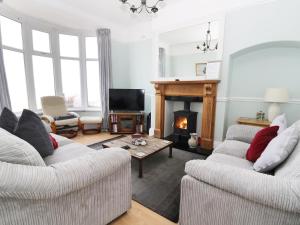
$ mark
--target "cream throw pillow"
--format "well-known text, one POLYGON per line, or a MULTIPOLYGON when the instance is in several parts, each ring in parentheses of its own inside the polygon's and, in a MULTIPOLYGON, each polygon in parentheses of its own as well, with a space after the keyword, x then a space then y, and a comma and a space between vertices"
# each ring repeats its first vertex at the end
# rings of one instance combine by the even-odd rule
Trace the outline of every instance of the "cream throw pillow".
POLYGON ((42 158, 38 152, 35 148, 25 141, 12 134, 1 128, 0 129, 0 161, 9 163, 26 165, 35 166, 46 166, 42 158))
POLYGON ((254 164, 253 166, 254 170, 258 171, 259 172, 267 172, 272 170, 284 161, 291 153, 294 149, 296 145, 298 142, 299 137, 298 128, 294 125, 289 128, 285 130, 276 137, 271 141, 258 159, 254 164))

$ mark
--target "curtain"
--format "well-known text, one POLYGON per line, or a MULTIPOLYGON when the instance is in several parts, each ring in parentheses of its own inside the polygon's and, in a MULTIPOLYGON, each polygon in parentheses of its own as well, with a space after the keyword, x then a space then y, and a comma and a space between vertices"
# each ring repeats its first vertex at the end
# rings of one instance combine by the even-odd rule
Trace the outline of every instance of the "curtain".
POLYGON ((159 76, 161 77, 165 77, 166 67, 166 53, 165 49, 160 47, 159 50, 159 76))
POLYGON ((112 63, 111 60, 111 34, 110 29, 98 29, 97 31, 98 51, 99 55, 100 87, 101 104, 102 108, 102 112, 103 120, 102 125, 104 130, 108 130, 109 102, 109 89, 111 86, 112 63))
POLYGON ((1 36, 0 38, 0 110, 1 112, 3 108, 6 107, 10 109, 11 109, 11 104, 9 94, 8 86, 7 82, 5 69, 4 64, 3 52, 1 36))

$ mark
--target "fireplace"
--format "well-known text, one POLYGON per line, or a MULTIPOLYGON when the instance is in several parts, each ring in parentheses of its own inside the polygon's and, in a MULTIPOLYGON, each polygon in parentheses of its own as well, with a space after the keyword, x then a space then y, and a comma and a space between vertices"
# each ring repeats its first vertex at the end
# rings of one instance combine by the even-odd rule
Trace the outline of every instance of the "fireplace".
POLYGON ((183 97, 187 96, 196 97, 201 97, 203 102, 201 117, 201 148, 207 150, 212 150, 214 141, 214 134, 215 116, 216 104, 217 86, 220 81, 218 80, 204 80, 182 81, 176 80, 174 81, 152 81, 156 90, 155 95, 155 128, 154 133, 155 137, 160 138, 164 137, 165 108, 165 101, 174 96, 178 96, 183 97))
POLYGON ((186 97, 174 96, 172 97, 167 97, 166 100, 173 101, 183 101, 184 103, 184 109, 179 111, 175 111, 174 114, 173 129, 173 133, 171 139, 174 143, 174 146, 176 146, 183 149, 188 148, 188 141, 190 137, 190 133, 196 133, 197 125, 197 114, 199 113, 191 111, 190 108, 192 102, 203 102, 203 98, 199 97, 186 97))

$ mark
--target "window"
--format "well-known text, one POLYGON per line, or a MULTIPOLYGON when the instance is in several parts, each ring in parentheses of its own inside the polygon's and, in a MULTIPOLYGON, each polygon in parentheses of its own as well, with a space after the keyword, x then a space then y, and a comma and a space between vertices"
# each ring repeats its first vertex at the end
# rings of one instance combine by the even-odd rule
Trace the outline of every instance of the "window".
POLYGON ((39 28, 30 29, 33 25, 21 16, 16 19, 7 18, 0 15, 0 38, 3 49, 4 63, 7 79, 9 93, 13 111, 20 112, 25 108, 29 108, 34 111, 39 111, 41 108, 41 97, 53 95, 64 95, 68 107, 73 108, 80 108, 93 107, 98 109, 101 106, 100 101, 100 91, 98 53, 98 46, 96 37, 85 37, 82 32, 72 30, 73 35, 67 33, 67 29, 63 28, 64 34, 60 33, 59 30, 46 24, 43 28, 41 22, 37 23, 39 28))
POLYGON ((87 62, 86 60, 87 76, 87 81, 88 101, 88 106, 91 107, 99 107, 101 106, 100 101, 100 88, 99 73, 98 52, 98 48, 97 41, 96 37, 87 37, 85 38, 86 44, 86 54, 87 62))
POLYGON ((81 107, 81 76, 80 69, 79 46, 79 38, 76 36, 66 35, 60 34, 59 37, 60 48, 61 64, 62 87, 64 96, 68 107, 81 107))
POLYGON ((12 47, 18 49, 23 49, 22 38, 22 31, 21 24, 17 22, 4 17, 0 17, 1 19, 1 26, 2 44, 5 46, 12 47))
POLYGON ((13 111, 17 112, 21 112, 24 108, 28 108, 28 103, 27 92, 25 72, 24 65, 24 60, 23 53, 8 50, 4 49, 3 52, 4 58, 4 62, 7 78, 9 92, 12 108, 13 111))
POLYGON ((8 19, 4 17, 0 17, 1 25, 1 33, 3 48, 4 64, 6 72, 7 79, 10 98, 13 111, 18 112, 22 111, 24 108, 28 108, 28 103, 25 68, 22 39, 22 31, 21 24, 15 21, 8 19))
POLYGON ((41 109, 41 97, 46 96, 50 96, 55 95, 54 74, 52 53, 51 55, 50 40, 49 33, 44 32, 36 30, 32 30, 33 53, 32 58, 33 69, 34 83, 35 97, 36 97, 35 101, 37 109, 41 109))
POLYGON ((63 87, 63 91, 66 101, 68 107, 80 107, 81 105, 81 94, 80 90, 81 86, 80 77, 80 65, 78 60, 61 59, 61 63, 62 83, 63 87))
POLYGON ((55 95, 54 79, 53 68, 53 62, 52 58, 47 57, 37 56, 33 55, 33 67, 34 81, 36 100, 37 109, 41 109, 41 97, 46 96, 50 96, 55 95))
POLYGON ((44 52, 46 53, 50 53, 50 47, 49 34, 47 33, 35 30, 32 30, 33 48, 34 51, 44 52))
POLYGON ((85 38, 86 40, 86 58, 91 59, 98 59, 98 46, 96 37, 87 37, 85 38))
POLYGON ((60 45, 60 55, 63 57, 72 57, 79 58, 79 41, 77 36, 65 35, 61 34, 59 35, 60 45))

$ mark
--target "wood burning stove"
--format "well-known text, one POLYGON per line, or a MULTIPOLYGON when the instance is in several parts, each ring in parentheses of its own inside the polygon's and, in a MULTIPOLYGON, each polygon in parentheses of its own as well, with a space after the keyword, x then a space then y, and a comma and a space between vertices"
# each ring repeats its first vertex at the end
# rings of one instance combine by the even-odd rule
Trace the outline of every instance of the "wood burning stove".
POLYGON ((196 101, 199 102, 203 100, 201 98, 197 98, 187 97, 176 99, 173 96, 172 100, 183 100, 184 102, 184 110, 182 110, 174 112, 174 124, 173 137, 173 141, 175 146, 179 146, 183 148, 188 148, 188 141, 190 137, 190 133, 196 133, 197 123, 197 112, 194 112, 190 110, 190 106, 192 101, 196 101))
POLYGON ((186 110, 180 110, 182 111, 178 111, 174 112, 174 125, 173 138, 173 142, 177 145, 188 147, 188 140, 190 137, 190 133, 196 133, 197 116, 197 112, 194 112, 186 110))

